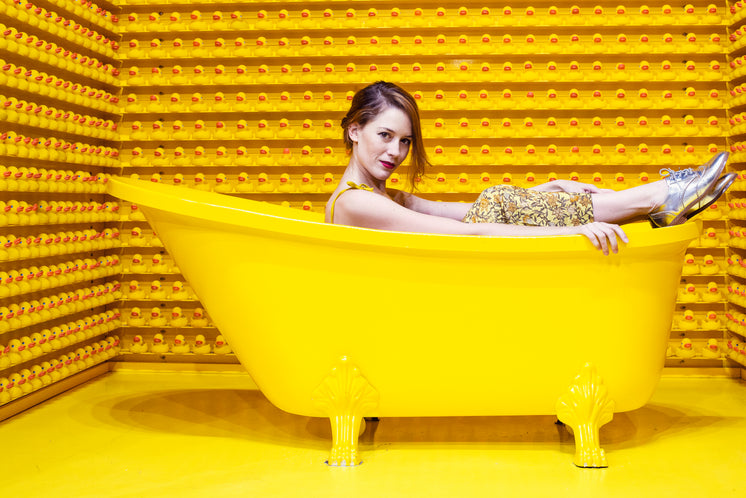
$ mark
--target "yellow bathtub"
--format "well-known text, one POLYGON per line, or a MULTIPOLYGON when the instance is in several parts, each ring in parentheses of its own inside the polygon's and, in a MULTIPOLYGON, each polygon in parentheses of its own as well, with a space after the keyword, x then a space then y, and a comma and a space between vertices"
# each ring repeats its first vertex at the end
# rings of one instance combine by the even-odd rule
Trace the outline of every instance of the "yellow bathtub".
POLYGON ((654 231, 644 223, 624 227, 631 241, 615 255, 605 256, 581 236, 541 237, 505 237, 453 236, 392 232, 325 224, 318 214, 224 195, 118 177, 109 182, 110 194, 138 204, 246 369, 269 400, 282 410, 299 415, 330 417, 334 438, 329 465, 354 465, 360 462, 356 441, 364 417, 529 415, 556 414, 576 435, 576 466, 606 467, 606 458, 598 443, 598 428, 612 419, 613 413, 638 409, 650 399, 662 371, 685 249, 700 232, 696 222, 654 231))

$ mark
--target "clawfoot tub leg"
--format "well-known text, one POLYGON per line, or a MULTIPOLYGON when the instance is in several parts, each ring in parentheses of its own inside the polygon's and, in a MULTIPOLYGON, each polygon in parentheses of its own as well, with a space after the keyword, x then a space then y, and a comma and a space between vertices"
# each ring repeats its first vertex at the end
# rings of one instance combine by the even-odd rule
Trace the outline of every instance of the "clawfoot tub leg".
POLYGON ((378 406, 379 394, 347 357, 342 357, 339 362, 316 389, 313 394, 313 399, 317 407, 323 411, 329 416, 332 428, 333 443, 330 456, 327 462, 329 466, 352 466, 359 465, 362 461, 358 453, 358 437, 364 426, 363 415, 375 410, 378 406))
POLYGON ((612 420, 615 404, 608 396, 607 389, 593 365, 587 363, 563 396, 559 398, 556 405, 557 415, 560 421, 570 426, 573 430, 576 441, 576 451, 574 459, 575 466, 589 468, 599 468, 608 467, 607 461, 604 450, 599 447, 599 428, 612 420))

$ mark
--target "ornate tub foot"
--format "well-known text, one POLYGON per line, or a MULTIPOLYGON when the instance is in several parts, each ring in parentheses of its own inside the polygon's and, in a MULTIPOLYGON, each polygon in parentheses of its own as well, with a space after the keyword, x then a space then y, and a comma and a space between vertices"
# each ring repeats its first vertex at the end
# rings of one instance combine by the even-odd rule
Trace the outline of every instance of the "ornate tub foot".
POLYGON ((599 428, 612 420, 615 404, 608 396, 607 389, 593 365, 587 363, 564 395, 559 398, 556 405, 557 415, 560 421, 570 426, 573 430, 576 442, 576 451, 574 459, 575 466, 589 468, 599 468, 608 467, 607 461, 604 451, 599 445, 599 428))
POLYGON ((364 422, 363 415, 375 410, 378 406, 379 394, 347 357, 342 357, 337 365, 316 389, 313 394, 313 399, 317 407, 328 415, 331 423, 333 442, 330 456, 327 463, 332 466, 350 466, 359 465, 362 461, 358 453, 358 437, 364 428, 364 422))

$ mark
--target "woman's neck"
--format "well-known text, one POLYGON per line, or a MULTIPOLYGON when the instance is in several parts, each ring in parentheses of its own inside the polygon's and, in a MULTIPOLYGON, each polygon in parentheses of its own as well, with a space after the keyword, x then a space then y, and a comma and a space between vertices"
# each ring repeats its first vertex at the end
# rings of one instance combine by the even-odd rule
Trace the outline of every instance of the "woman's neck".
POLYGON ((373 177, 368 171, 361 167, 354 157, 352 157, 343 175, 343 181, 352 181, 358 184, 362 183, 372 188, 377 192, 385 195, 386 191, 386 179, 383 180, 373 177))

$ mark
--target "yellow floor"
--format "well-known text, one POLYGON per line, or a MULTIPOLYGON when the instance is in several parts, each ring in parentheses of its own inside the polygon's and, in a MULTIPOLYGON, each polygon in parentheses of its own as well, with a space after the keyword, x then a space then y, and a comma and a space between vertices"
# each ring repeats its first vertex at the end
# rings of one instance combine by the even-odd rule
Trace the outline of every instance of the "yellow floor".
POLYGON ((323 463, 330 445, 329 421, 285 414, 268 403, 245 375, 234 373, 167 373, 124 370, 108 374, 0 423, 0 446, 3 475, 0 497, 219 496, 454 496, 502 496, 643 497, 659 495, 688 497, 743 496, 746 491, 746 382, 723 378, 663 378, 653 400, 645 408, 616 416, 601 431, 602 446, 606 450, 610 467, 602 470, 578 469, 571 464, 575 445, 570 436, 549 417, 389 418, 369 426, 361 441, 364 464, 355 468, 329 468, 323 463))

